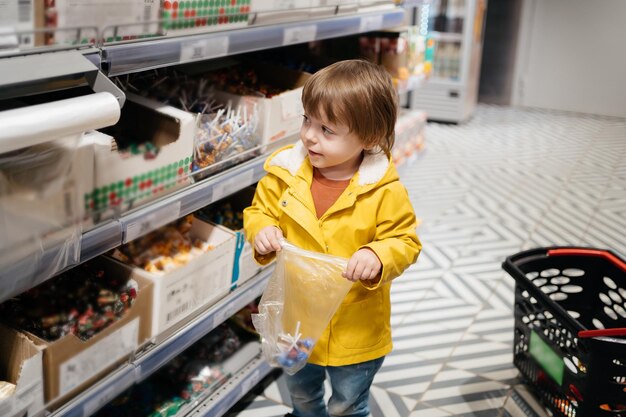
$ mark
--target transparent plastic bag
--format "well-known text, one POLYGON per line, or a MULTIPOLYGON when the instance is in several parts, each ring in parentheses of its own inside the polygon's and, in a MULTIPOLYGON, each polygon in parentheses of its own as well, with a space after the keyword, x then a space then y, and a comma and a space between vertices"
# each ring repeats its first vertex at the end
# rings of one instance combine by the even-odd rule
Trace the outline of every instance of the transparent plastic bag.
POLYGON ((353 284, 353 283, 341 276, 347 265, 347 259, 304 250, 282 240, 282 250, 278 252, 275 269, 262 296, 259 306, 259 313, 252 316, 253 325, 262 337, 262 350, 265 358, 272 366, 281 367, 291 376, 304 367, 316 343, 353 284))

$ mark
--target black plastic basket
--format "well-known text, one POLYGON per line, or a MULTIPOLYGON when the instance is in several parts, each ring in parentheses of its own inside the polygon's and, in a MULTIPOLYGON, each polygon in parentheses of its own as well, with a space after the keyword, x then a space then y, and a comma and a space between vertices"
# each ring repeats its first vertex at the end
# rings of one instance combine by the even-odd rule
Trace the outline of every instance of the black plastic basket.
POLYGON ((507 258, 502 267, 516 280, 515 300, 514 363, 535 393, 555 416, 570 417, 626 417, 626 263, 610 251, 586 248, 556 247, 524 251, 507 258))

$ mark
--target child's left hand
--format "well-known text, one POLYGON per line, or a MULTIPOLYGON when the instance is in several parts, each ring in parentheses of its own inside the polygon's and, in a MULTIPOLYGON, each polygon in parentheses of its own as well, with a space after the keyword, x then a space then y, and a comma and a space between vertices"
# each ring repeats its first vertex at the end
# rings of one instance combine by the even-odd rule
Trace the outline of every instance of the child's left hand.
POLYGON ((378 257, 375 252, 368 248, 362 248, 353 254, 349 261, 346 269, 342 275, 349 280, 355 282, 359 280, 373 281, 378 279, 378 276, 381 270, 382 265, 378 257))

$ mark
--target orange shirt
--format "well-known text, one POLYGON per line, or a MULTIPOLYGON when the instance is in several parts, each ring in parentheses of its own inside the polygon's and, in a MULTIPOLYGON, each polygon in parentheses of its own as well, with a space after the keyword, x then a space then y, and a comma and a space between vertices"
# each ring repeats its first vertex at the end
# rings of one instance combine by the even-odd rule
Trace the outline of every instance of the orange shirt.
POLYGON ((321 174, 318 169, 314 168, 313 173, 313 178, 311 186, 311 191, 316 211, 317 217, 321 218, 326 211, 332 206, 349 184, 351 180, 332 180, 328 179, 321 174))

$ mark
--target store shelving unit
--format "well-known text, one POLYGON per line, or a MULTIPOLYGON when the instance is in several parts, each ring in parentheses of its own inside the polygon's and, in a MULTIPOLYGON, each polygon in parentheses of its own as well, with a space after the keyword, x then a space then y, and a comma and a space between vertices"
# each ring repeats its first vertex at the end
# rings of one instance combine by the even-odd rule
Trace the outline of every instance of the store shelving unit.
MULTIPOLYGON (((205 335, 218 326, 240 309, 261 295, 275 266, 270 265, 237 289, 201 314, 161 343, 149 345, 137 354, 133 360, 119 367, 58 410, 48 417, 87 417, 134 384, 141 382, 205 335)), ((248 365, 238 374, 240 379, 247 380, 252 378, 258 381, 270 371, 270 366, 259 357, 252 368, 248 365)), ((220 389, 216 394, 227 398, 218 400, 220 404, 229 399, 236 397, 237 393, 226 395, 220 389)), ((217 402, 211 395, 206 401, 211 402, 217 402)), ((247 386, 246 392, 254 385, 243 385, 240 389, 247 386)))
POLYGON ((391 9, 386 11, 334 17, 325 19, 309 20, 305 22, 289 23, 258 27, 252 27, 221 32, 214 32, 205 34, 105 46, 101 47, 103 64, 108 75, 113 76, 167 66, 199 61, 243 53, 307 42, 332 38, 388 28, 401 24, 404 19, 404 9, 391 9))
MULTIPOLYGON (((108 221, 83 234, 80 240, 80 262, 83 262, 108 251, 134 238, 158 228, 176 219, 193 212, 237 191, 255 183, 264 175, 263 165, 266 154, 253 159, 200 182, 193 184, 178 192, 164 197, 149 204, 141 206, 136 209, 121 216, 117 220, 108 221)), ((24 260, 0 271, 0 301, 20 293, 31 287, 31 281, 25 278, 33 274, 29 267, 30 259, 24 260)), ((63 243, 44 250, 37 273, 49 273, 47 260, 57 259, 58 254, 65 249, 63 243)), ((65 265, 66 268, 74 265, 65 265)), ((40 282, 44 280, 42 276, 40 282)))
MULTIPOLYGON (((158 38, 111 44, 70 47, 39 48, 0 54, 0 100, 58 89, 59 85, 68 87, 89 86, 95 91, 111 91, 122 107, 125 98, 108 77, 260 50, 384 29, 400 25, 405 21, 405 9, 397 7, 376 11, 289 23, 191 35, 158 38)), ((20 293, 77 264, 93 258, 143 234, 219 200, 256 182, 264 175, 263 164, 268 154, 280 145, 297 139, 293 136, 280 143, 253 150, 258 156, 114 218, 101 223, 81 235, 78 243, 80 255, 77 261, 71 259, 50 271, 48 264, 57 260, 64 249, 63 245, 44 247, 33 270, 33 260, 25 259, 0 270, 0 302, 20 293)), ((160 343, 148 345, 132 358, 50 415, 57 417, 87 417, 132 385, 142 381, 262 293, 273 269, 271 265, 160 343)), ((247 364, 222 387, 194 406, 187 415, 202 416, 221 416, 256 384, 272 370, 260 356, 247 364)), ((421 86, 424 78, 414 78, 407 84, 405 92, 421 86)), ((430 0, 410 0, 405 7, 418 7, 430 0)))

